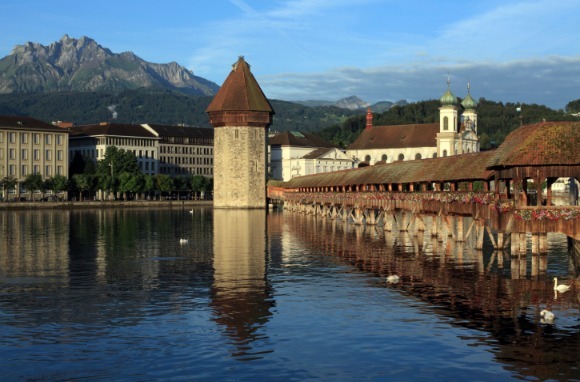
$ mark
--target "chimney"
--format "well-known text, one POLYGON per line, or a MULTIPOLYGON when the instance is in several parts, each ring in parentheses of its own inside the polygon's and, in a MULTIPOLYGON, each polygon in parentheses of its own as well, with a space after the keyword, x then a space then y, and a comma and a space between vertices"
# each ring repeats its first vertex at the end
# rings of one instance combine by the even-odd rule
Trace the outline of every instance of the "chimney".
POLYGON ((373 115, 370 107, 368 107, 366 117, 366 125, 365 130, 371 130, 372 128, 372 123, 373 115))

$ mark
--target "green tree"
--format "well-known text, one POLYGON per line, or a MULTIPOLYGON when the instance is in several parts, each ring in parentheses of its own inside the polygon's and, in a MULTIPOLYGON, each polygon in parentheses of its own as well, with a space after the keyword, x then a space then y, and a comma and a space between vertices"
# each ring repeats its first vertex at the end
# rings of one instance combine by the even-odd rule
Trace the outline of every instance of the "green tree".
POLYGON ((44 183, 41 175, 39 174, 28 174, 23 182, 24 186, 29 193, 30 197, 30 200, 33 201, 33 192, 35 191, 39 191, 44 192, 44 183))
POLYGON ((198 198, 201 194, 202 191, 204 191, 207 180, 208 179, 201 175, 196 175, 191 178, 191 180, 190 187, 195 197, 198 198))
POLYGON ((162 193, 168 194, 169 193, 174 189, 173 179, 169 176, 164 174, 157 174, 156 177, 156 182, 158 190, 162 193))
POLYGON ((52 190, 55 196, 58 194, 67 190, 69 182, 67 178, 62 175, 58 174, 49 179, 50 181, 50 188, 46 188, 52 190))
POLYGON ((101 190, 107 190, 114 195, 119 182, 119 175, 124 173, 135 174, 142 173, 138 165, 137 159, 133 153, 113 146, 107 146, 103 159, 98 161, 96 170, 98 186, 101 190))
POLYGON ((92 190, 94 186, 94 176, 87 174, 75 174, 72 178, 76 187, 79 192, 79 200, 82 201, 84 200, 84 194, 87 192, 92 190))
POLYGON ((151 194, 158 190, 157 186, 156 185, 156 177, 152 175, 145 175, 144 178, 144 183, 143 192, 145 192, 150 198, 151 194))
POLYGON ((8 200, 8 191, 14 189, 18 183, 18 180, 13 176, 7 176, 3 178, 2 178, 0 182, 1 182, 0 186, 1 186, 3 193, 4 198, 7 202, 8 200))

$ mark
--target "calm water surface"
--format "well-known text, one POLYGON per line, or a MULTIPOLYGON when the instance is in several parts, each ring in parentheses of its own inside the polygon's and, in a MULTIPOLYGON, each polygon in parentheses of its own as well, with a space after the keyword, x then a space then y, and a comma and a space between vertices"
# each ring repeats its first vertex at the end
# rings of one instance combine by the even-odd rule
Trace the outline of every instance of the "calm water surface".
POLYGON ((0 212, 0 375, 2 381, 134 380, 281 381, 399 381, 580 380, 580 286, 577 281, 570 292, 554 295, 552 276, 570 284, 578 274, 569 261, 565 237, 551 234, 548 258, 520 260, 488 250, 476 253, 471 242, 461 244, 410 233, 389 233, 374 227, 360 227, 285 212, 227 211, 198 207, 191 214, 187 209, 149 210, 123 209, 112 211, 93 210, 0 212), (539 311, 547 307, 558 316, 553 326, 540 323, 539 311), (384 278, 391 274, 401 275, 401 282, 389 286, 384 278), (532 271, 537 261, 548 262, 547 271, 532 271))

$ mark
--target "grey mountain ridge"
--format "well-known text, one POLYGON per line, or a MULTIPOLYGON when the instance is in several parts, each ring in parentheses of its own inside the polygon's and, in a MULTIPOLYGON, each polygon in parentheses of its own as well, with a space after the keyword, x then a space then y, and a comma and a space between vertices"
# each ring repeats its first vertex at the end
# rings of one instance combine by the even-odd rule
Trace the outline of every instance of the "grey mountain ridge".
POLYGON ((0 60, 0 93, 43 93, 65 91, 111 91, 142 88, 159 88, 178 91, 194 95, 214 95, 219 88, 217 84, 197 76, 191 71, 174 62, 163 64, 148 63, 131 52, 114 53, 87 37, 77 39, 64 35, 60 40, 47 46, 37 43, 29 42, 23 45, 17 45, 10 54, 0 60))

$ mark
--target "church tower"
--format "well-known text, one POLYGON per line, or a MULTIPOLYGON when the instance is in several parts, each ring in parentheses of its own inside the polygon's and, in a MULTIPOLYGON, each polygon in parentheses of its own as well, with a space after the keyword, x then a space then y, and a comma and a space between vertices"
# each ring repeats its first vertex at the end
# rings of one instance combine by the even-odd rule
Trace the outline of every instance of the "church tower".
POLYGON ((440 111, 440 125, 439 132, 437 135, 437 157, 443 157, 457 154, 456 153, 456 134, 458 131, 458 110, 457 99, 450 90, 450 81, 448 78, 447 83, 447 90, 440 99, 441 104, 440 111))
POLYGON ((233 65, 232 70, 206 110, 209 116, 210 123, 214 128, 214 208, 266 208, 267 152, 267 138, 268 128, 271 123, 274 112, 271 106, 250 70, 250 66, 241 55, 237 62, 233 65))
POLYGON ((467 95, 460 104, 464 107, 463 118, 463 123, 470 126, 473 131, 477 134, 477 115, 476 111, 477 103, 472 97, 470 93, 470 85, 468 82, 467 89, 467 95))

